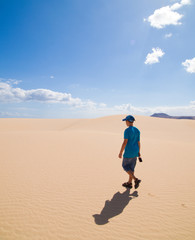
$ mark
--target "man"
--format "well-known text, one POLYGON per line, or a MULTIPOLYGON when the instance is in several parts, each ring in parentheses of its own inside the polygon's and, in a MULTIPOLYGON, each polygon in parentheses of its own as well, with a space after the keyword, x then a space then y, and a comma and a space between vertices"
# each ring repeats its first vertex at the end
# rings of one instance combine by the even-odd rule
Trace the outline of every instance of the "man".
POLYGON ((124 170, 128 173, 129 177, 129 181, 124 183, 121 185, 128 188, 132 188, 132 180, 134 180, 135 184, 134 186, 136 190, 136 188, 138 188, 141 181, 137 178, 136 178, 134 174, 134 170, 136 165, 138 155, 140 158, 140 132, 137 128, 133 126, 135 119, 132 115, 129 115, 124 119, 121 121, 126 121, 126 125, 129 127, 124 131, 124 140, 118 157, 121 158, 123 153, 123 158, 122 166, 124 170), (124 155, 123 152, 123 150, 124 151, 124 155))

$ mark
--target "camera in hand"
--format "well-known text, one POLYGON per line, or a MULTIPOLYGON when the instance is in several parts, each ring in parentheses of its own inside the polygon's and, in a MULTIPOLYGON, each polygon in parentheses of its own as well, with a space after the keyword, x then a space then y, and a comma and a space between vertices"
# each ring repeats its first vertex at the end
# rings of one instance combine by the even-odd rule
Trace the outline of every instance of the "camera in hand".
POLYGON ((139 162, 143 162, 142 158, 141 157, 137 158, 139 159, 139 162))

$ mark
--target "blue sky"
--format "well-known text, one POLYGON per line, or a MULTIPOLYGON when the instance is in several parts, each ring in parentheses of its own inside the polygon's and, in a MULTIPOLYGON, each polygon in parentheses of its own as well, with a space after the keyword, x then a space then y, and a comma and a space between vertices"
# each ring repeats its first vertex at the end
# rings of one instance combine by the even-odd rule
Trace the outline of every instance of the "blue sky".
POLYGON ((194 46, 195 38, 194 26, 195 20, 195 5, 194 0, 168 1, 144 0, 140 1, 120 0, 25 0, 0 0, 0 117, 49 118, 81 118, 96 117, 114 114, 128 114, 149 115, 155 112, 165 112, 172 115, 195 115, 195 50, 194 46))

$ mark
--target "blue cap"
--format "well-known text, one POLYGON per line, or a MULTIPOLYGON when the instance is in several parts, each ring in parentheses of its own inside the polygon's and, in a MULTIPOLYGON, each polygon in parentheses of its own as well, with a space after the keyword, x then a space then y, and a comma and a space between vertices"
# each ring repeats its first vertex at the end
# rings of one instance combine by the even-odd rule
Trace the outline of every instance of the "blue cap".
POLYGON ((132 115, 127 115, 129 116, 125 116, 127 117, 121 121, 125 121, 134 122, 135 120, 135 119, 132 115))

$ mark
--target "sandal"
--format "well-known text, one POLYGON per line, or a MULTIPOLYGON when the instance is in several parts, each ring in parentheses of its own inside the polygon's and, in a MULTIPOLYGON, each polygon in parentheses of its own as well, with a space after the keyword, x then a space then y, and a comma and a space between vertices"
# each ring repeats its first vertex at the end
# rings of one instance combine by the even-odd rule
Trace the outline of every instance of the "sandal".
POLYGON ((140 181, 137 177, 135 181, 135 186, 134 186, 136 190, 138 188, 141 181, 141 179, 140 181))
POLYGON ((132 183, 126 182, 122 184, 122 186, 128 188, 132 188, 132 183))

